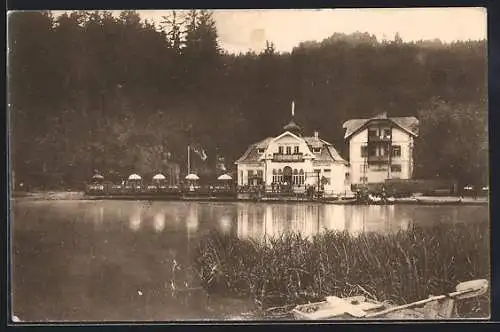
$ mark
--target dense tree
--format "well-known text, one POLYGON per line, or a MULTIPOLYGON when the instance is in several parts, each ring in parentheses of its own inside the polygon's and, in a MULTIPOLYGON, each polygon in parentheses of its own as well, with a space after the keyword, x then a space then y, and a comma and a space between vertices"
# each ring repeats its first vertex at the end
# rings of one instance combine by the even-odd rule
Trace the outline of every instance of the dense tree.
POLYGON ((182 47, 182 39, 183 35, 182 28, 184 22, 179 16, 175 10, 173 10, 170 16, 163 16, 162 24, 163 24, 162 28, 167 31, 166 35, 168 39, 169 45, 175 52, 176 55, 180 55, 182 47))
POLYGON ((48 12, 18 12, 10 15, 8 20, 9 106, 12 131, 12 160, 17 180, 36 186, 76 185, 87 179, 94 169, 118 177, 134 171, 146 174, 160 170, 168 158, 185 166, 187 141, 186 128, 192 127, 192 140, 205 146, 209 157, 206 162, 194 161, 195 167, 208 169, 216 161, 215 150, 223 154, 229 166, 252 143, 266 136, 277 134, 290 117, 290 102, 295 99, 297 120, 307 133, 319 128, 322 137, 336 145, 346 157, 347 153, 341 126, 346 119, 372 116, 381 111, 388 111, 391 116, 419 115, 421 122, 421 136, 416 147, 416 170, 418 176, 455 178, 473 182, 484 181, 487 173, 486 152, 486 47, 485 41, 470 41, 447 44, 438 40, 405 43, 396 35, 394 41, 379 41, 369 33, 335 34, 322 41, 301 43, 290 53, 278 53, 270 40, 261 53, 227 54, 221 49, 212 12, 205 10, 192 10, 185 14, 174 12, 165 18, 161 27, 143 21, 135 11, 124 11, 117 17, 106 11, 72 12, 55 18, 48 12))
POLYGON ((488 182, 488 130, 487 115, 484 111, 486 103, 484 99, 477 103, 460 104, 447 102, 437 99, 433 99, 428 106, 417 113, 421 122, 420 137, 415 145, 416 173, 419 177, 429 178, 440 177, 446 179, 454 179, 466 184, 483 185, 488 182))

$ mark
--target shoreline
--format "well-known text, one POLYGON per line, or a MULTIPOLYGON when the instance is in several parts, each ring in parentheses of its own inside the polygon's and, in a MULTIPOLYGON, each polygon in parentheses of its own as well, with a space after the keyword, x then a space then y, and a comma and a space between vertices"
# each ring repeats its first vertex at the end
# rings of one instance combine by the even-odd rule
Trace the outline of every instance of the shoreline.
POLYGON ((489 205, 489 201, 488 197, 480 197, 476 198, 472 197, 446 196, 417 196, 395 200, 395 202, 366 204, 347 200, 320 200, 296 197, 278 197, 256 199, 250 198, 227 197, 207 196, 179 196, 157 195, 91 195, 81 191, 42 191, 38 192, 12 192, 11 199, 53 200, 104 200, 169 201, 200 202, 238 202, 261 203, 318 203, 332 205, 434 205, 453 205, 457 206, 472 205, 489 205))

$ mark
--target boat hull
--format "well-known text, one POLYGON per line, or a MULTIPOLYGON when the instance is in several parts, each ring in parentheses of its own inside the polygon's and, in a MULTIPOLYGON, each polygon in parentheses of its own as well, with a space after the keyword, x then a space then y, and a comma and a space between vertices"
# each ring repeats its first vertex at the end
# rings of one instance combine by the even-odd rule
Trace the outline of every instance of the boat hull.
POLYGON ((445 199, 447 200, 441 199, 427 199, 417 198, 415 203, 422 205, 456 205, 461 203, 463 201, 459 198, 455 199, 445 199))

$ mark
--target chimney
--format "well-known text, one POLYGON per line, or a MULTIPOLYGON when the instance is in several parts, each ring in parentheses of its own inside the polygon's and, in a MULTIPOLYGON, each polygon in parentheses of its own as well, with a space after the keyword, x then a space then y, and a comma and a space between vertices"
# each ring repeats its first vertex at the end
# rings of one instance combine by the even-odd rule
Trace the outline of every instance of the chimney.
POLYGON ((317 139, 319 137, 319 133, 316 129, 314 132, 314 137, 317 139))

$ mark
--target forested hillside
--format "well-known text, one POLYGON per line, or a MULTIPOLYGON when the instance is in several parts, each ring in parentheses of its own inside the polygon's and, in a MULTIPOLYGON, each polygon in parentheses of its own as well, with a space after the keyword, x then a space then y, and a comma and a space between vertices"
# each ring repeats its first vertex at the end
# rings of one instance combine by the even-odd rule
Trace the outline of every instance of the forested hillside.
POLYGON ((34 187, 54 187, 82 183, 97 169, 107 175, 126 175, 133 171, 145 175, 161 170, 164 162, 170 160, 185 164, 188 127, 192 127, 192 140, 207 150, 210 164, 214 159, 216 150, 227 158, 229 166, 243 153, 247 145, 270 135, 276 135, 290 119, 290 101, 295 100, 297 121, 309 134, 318 129, 322 138, 332 142, 347 159, 342 123, 350 118, 369 117, 386 110, 390 116, 417 115, 421 122, 420 135, 416 149, 416 176, 454 178, 466 182, 485 183, 488 170, 486 75, 486 41, 472 41, 443 44, 439 40, 405 43, 397 37, 392 41, 380 41, 367 33, 347 35, 332 32, 332 36, 320 42, 307 42, 299 45, 290 53, 276 53, 271 40, 261 53, 228 54, 219 46, 215 24, 210 11, 191 11, 188 15, 170 14, 161 26, 143 22, 135 11, 123 11, 118 18, 107 12, 76 12, 56 17, 47 12, 19 12, 9 16, 8 97, 11 125, 12 161, 16 179, 34 187))

